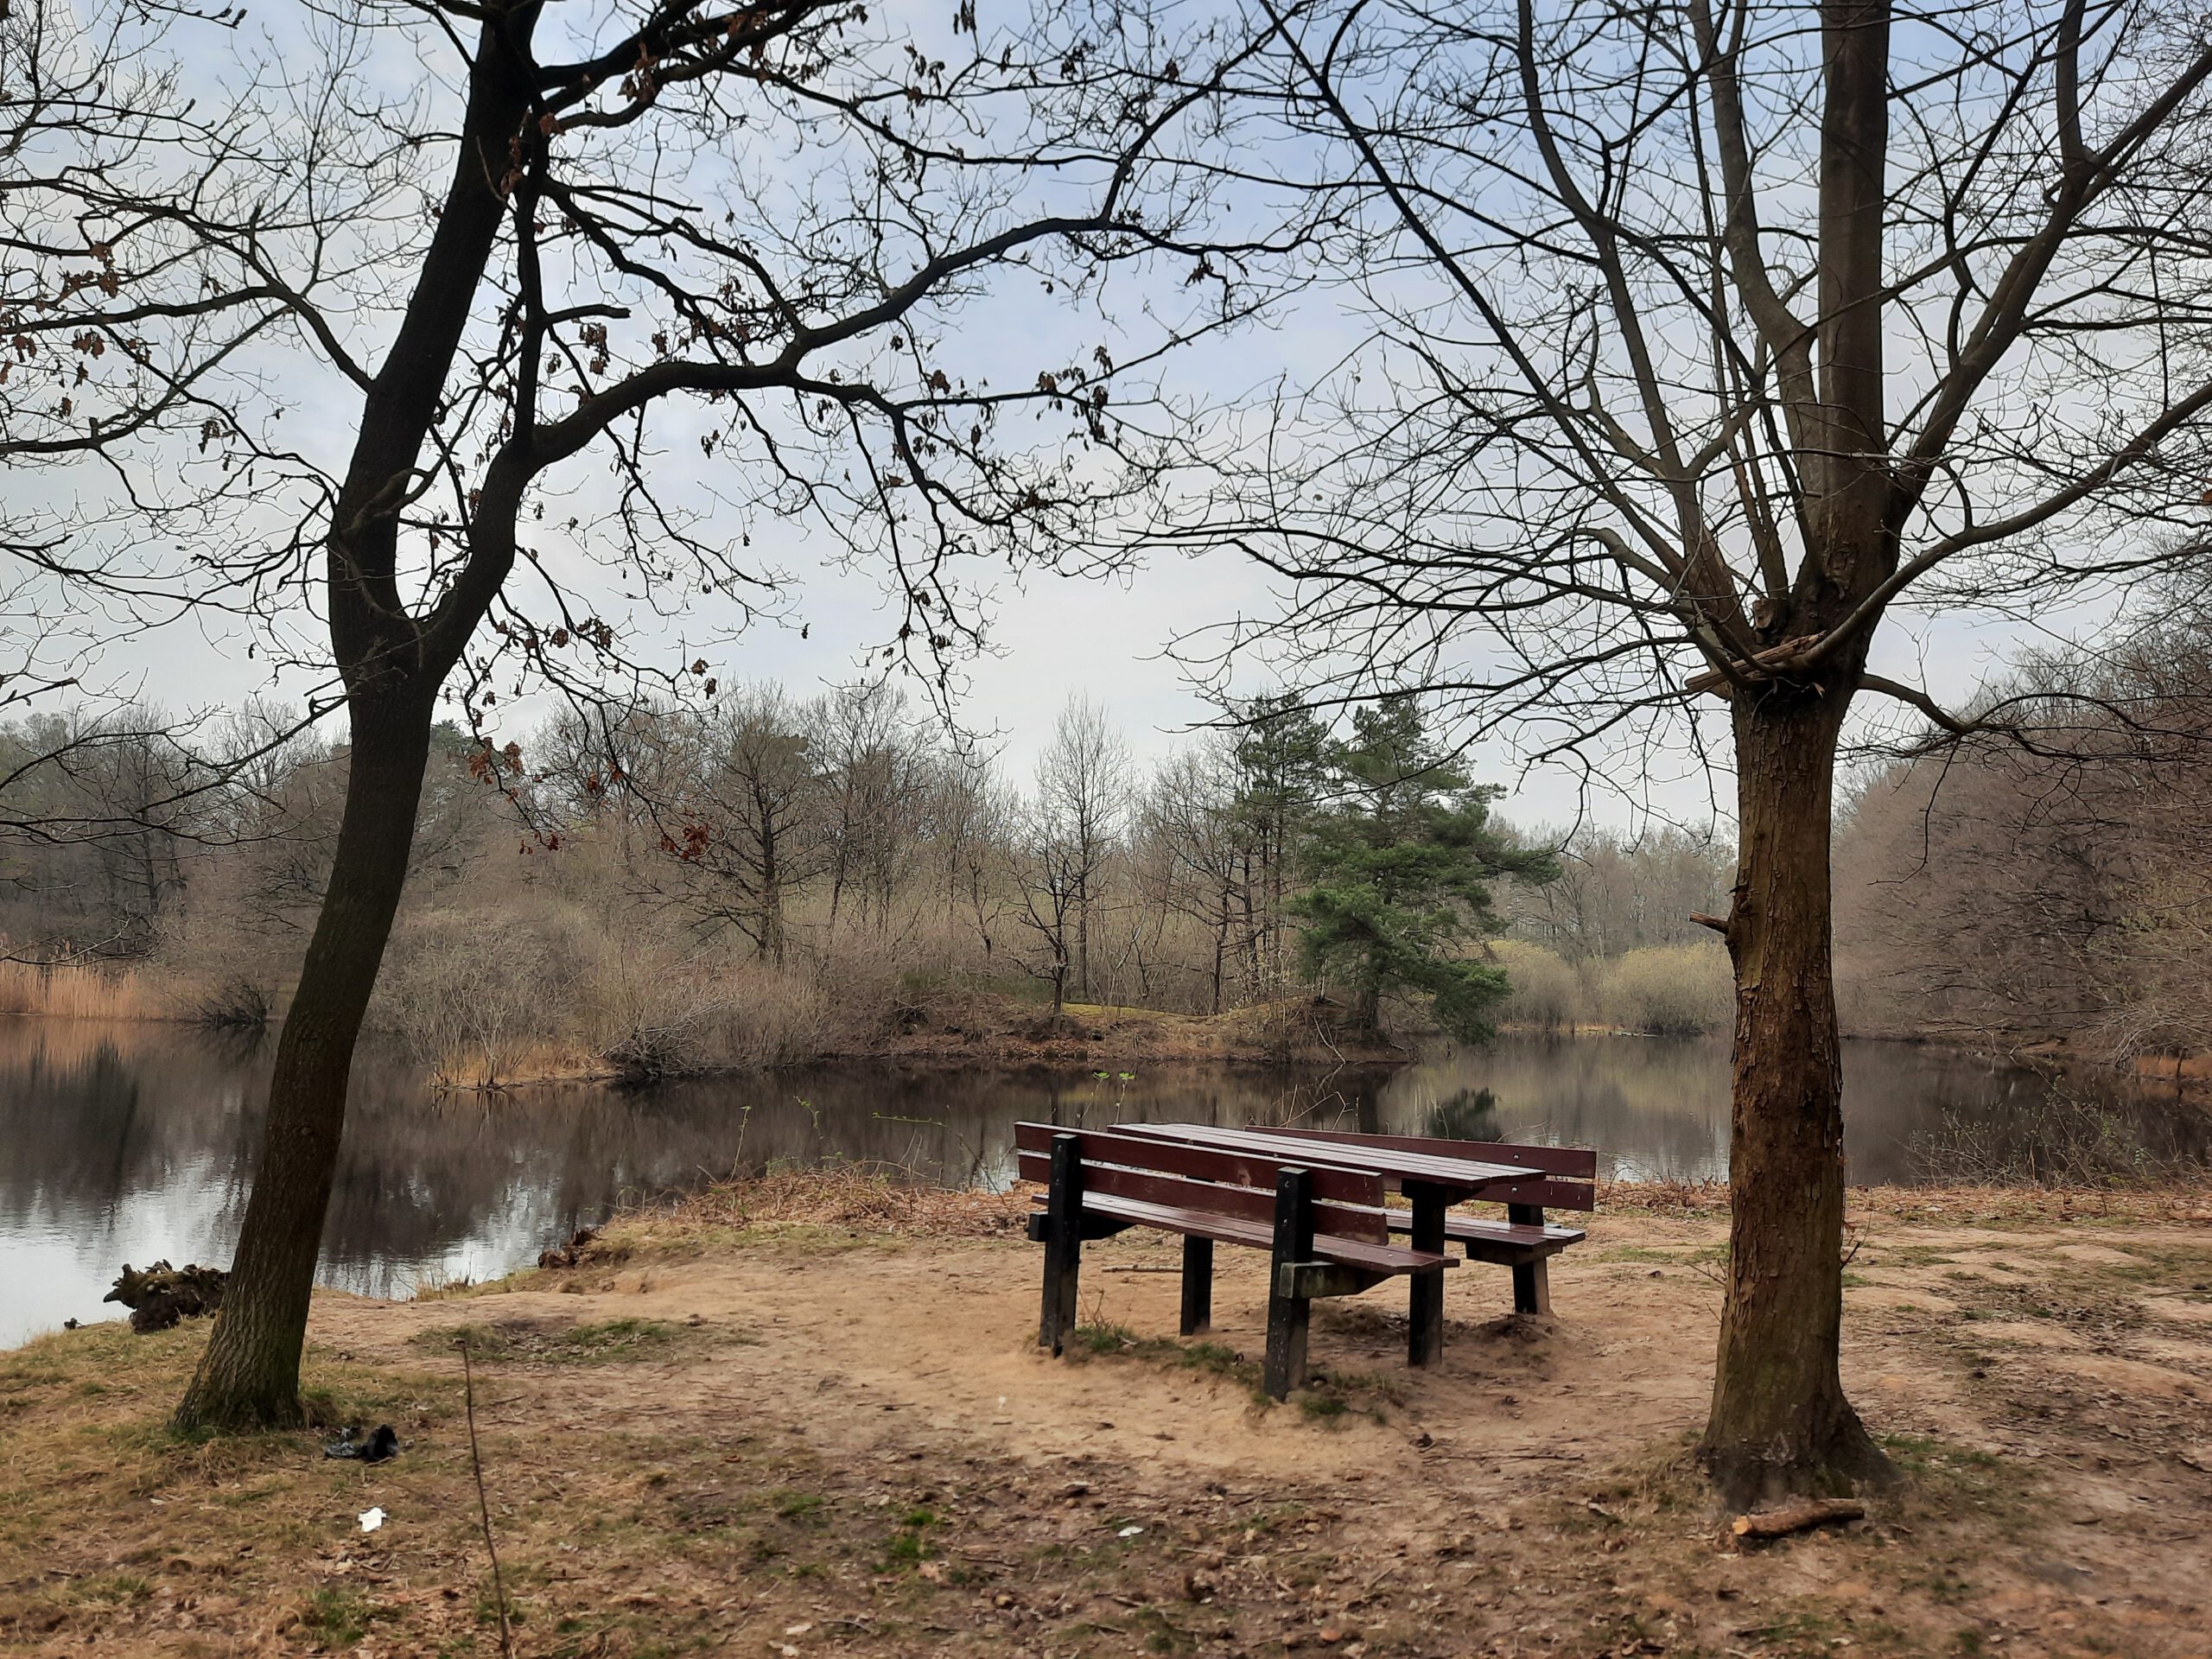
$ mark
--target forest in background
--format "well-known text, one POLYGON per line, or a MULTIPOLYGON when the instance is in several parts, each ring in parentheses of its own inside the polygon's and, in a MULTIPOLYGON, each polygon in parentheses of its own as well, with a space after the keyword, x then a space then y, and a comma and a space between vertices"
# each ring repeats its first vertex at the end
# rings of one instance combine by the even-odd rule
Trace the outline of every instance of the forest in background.
MULTIPOLYGON (((1328 874, 1320 829, 1362 785, 1345 770, 1350 744, 1289 706, 1257 708, 1246 728, 1204 734, 1144 768, 1105 710, 1071 698, 1032 776, 1016 779, 881 684, 804 698, 768 684, 733 690, 706 709, 599 708, 565 715, 503 750, 442 728, 420 816, 406 903, 373 1018, 442 1077, 476 1083, 591 1065, 656 1074, 876 1052, 916 1026, 988 1026, 982 1004, 1135 1007, 1203 1016, 1257 1009, 1290 1020, 1334 978, 1300 950, 1328 874)), ((344 743, 289 729, 290 710, 255 706, 181 730, 163 711, 140 707, 75 724, 60 716, 0 729, 9 817, 42 827, 0 852, 0 928, 12 957, 0 1005, 255 1022, 282 1010, 324 886, 348 761, 344 743)), ((1367 768, 1387 779, 1428 766, 1424 798, 1465 800, 1500 877, 1476 890, 1466 937, 1426 940, 1426 954, 1503 968, 1512 988, 1493 1013, 1508 1024, 1688 1032, 1725 1027, 1730 991, 1720 945, 1687 916, 1725 901, 1728 849, 1673 830, 1630 846, 1597 831, 1563 836, 1488 823, 1494 788, 1474 788, 1438 756, 1414 719, 1414 763, 1389 752, 1367 768), (1560 852, 1548 880, 1503 875, 1515 849, 1560 852)), ((1401 1034, 1434 1032, 1421 998, 1384 995, 1383 1022, 1401 1034)))
MULTIPOLYGON (((472 1082, 601 1064, 648 1074, 878 1052, 919 1026, 992 1034, 991 1003, 1040 1014, 1054 1003, 1205 1015, 1291 1011, 1330 984, 1300 953, 1319 826, 1346 787, 1331 732, 1285 703, 1141 766, 1105 709, 1071 698, 1033 777, 1015 777, 880 684, 801 698, 773 684, 739 688, 705 709, 602 707, 566 715, 501 750, 443 727, 429 772, 405 909, 374 1017, 440 1076, 472 1082)), ((2143 1068, 2212 1050, 2212 619, 2202 590, 2166 587, 2103 650, 2026 662, 1987 696, 2009 727, 1862 763, 1836 823, 1839 982, 1847 1030, 2010 1049, 2054 1045, 2091 1061, 2143 1068)), ((0 850, 0 1005, 255 1022, 281 1011, 323 889, 348 760, 344 743, 289 730, 290 711, 257 705, 182 728, 153 708, 0 727, 0 772, 10 821, 41 827, 0 850)), ((1493 880, 1474 940, 1438 950, 1502 969, 1510 988, 1493 1012, 1509 1027, 1688 1034, 1726 1029, 1732 996, 1721 943, 1693 917, 1726 910, 1733 850, 1719 836, 1656 827, 1632 841, 1600 830, 1554 830, 1494 821, 1502 843, 1557 855, 1547 879, 1493 880)), ((1435 1033, 1420 998, 1385 997, 1384 1024, 1407 1037, 1435 1033)))
POLYGON ((2053 1045, 2087 1059, 2154 1071, 2212 1048, 2212 584, 2196 574, 2148 584, 2102 641, 2025 660, 1990 690, 1961 734, 1930 734, 1913 753, 1866 767, 1842 811, 1838 836, 1838 968, 1846 1020, 1863 1031, 1929 1036, 2001 1048, 2053 1045))

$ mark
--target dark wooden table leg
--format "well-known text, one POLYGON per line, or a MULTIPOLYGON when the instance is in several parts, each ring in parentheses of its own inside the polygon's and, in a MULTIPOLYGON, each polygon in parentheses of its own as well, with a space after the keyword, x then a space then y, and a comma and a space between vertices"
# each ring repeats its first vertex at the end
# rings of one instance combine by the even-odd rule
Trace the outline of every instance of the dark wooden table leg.
POLYGON ((1269 1396, 1281 1401, 1305 1382, 1311 1303, 1307 1298, 1289 1294, 1285 1268, 1310 1260, 1314 1241, 1310 1173, 1302 1167, 1279 1167, 1270 1275, 1263 1388, 1269 1396))
MULTIPOLYGON (((1548 1279, 1548 1259, 1541 1256, 1529 1262, 1511 1267, 1515 1313, 1548 1315, 1551 1311, 1548 1279)), ((1545 1213, 1541 1206, 1508 1205, 1509 1221, 1515 1224, 1541 1226, 1545 1213)))
POLYGON ((1183 1242, 1180 1332, 1185 1337, 1198 1335, 1210 1330, 1214 1250, 1213 1240, 1187 1236, 1183 1242))
MULTIPOLYGON (((1409 1274, 1408 1364, 1425 1368, 1440 1361, 1442 1351, 1444 1274, 1440 1268, 1409 1274)), ((1448 1203, 1446 1192, 1424 1183, 1407 1181, 1402 1188, 1412 1206, 1411 1249, 1441 1254, 1445 1240, 1445 1218, 1448 1203)))
POLYGON ((1058 1357, 1076 1324, 1082 1236, 1080 1139, 1074 1135, 1054 1136, 1047 1192, 1047 1228, 1039 1344, 1058 1357))

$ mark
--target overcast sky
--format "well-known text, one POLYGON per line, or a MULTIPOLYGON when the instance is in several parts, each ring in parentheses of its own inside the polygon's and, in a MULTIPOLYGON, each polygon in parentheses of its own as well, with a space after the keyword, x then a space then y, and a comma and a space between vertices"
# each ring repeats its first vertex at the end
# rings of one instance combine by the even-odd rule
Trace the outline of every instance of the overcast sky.
MULTIPOLYGON (((1176 637, 1237 615, 1268 613, 1274 601, 1259 571, 1235 553, 1161 556, 1107 581, 969 569, 968 578, 995 589, 989 655, 969 665, 969 690, 959 711, 969 729, 995 736, 1011 776, 1026 779, 1058 709, 1070 695, 1087 696, 1108 708, 1141 759, 1163 757, 1211 712, 1165 652, 1176 637)), ((773 679, 802 696, 856 677, 863 654, 897 626, 873 573, 830 567, 820 544, 796 528, 753 524, 760 556, 796 575, 787 620, 760 624, 711 659, 724 683, 773 679)), ((1563 823, 1585 817, 1618 829, 1635 828, 1645 800, 1676 822, 1701 822, 1710 815, 1708 781, 1688 753, 1661 759, 1656 777, 1624 772, 1594 791, 1561 767, 1522 773, 1510 750, 1495 744, 1476 753, 1481 776, 1516 787, 1503 810, 1520 823, 1563 823)), ((1365 331, 1324 289, 1271 323, 1186 353, 1169 370, 1179 386, 1229 401, 1287 376, 1294 381, 1322 376, 1365 331)), ((1040 361, 1068 360, 1101 334, 1098 317, 1071 315, 1062 296, 1046 296, 1033 276, 1014 275, 957 321, 938 354, 961 373, 1027 385, 1040 361)), ((260 695, 298 699, 304 681, 276 681, 245 653, 246 634, 211 631, 195 619, 111 653, 110 675, 171 708, 203 707, 260 695)), ((2015 629, 1973 619, 1897 616, 1882 632, 1875 667, 1955 701, 2023 640, 2015 629)), ((335 470, 350 446, 359 394, 302 360, 272 366, 292 402, 284 435, 335 470)), ((657 626, 671 649, 696 626, 711 632, 725 619, 708 600, 697 615, 657 626)), ((502 709, 502 735, 522 737, 548 710, 541 700, 502 709)), ((677 426, 667 465, 697 467, 677 426)), ((1268 689, 1263 679, 1247 678, 1244 690, 1268 689)))

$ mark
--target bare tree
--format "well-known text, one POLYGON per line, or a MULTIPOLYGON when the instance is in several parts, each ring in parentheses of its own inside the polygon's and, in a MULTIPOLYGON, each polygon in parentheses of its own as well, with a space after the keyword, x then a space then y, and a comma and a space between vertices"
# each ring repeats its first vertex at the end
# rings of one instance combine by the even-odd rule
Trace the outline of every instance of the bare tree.
POLYGON ((1221 1014, 1240 918, 1249 914, 1255 848, 1245 831, 1252 826, 1239 814, 1235 757, 1217 743, 1211 748, 1183 753, 1158 768, 1144 804, 1141 822, 1154 872, 1154 904, 1161 913, 1180 913, 1203 928, 1209 944, 1208 1012, 1221 1014))
POLYGON ((2212 931, 2212 836, 2205 827, 2212 791, 2212 642, 2202 569, 2140 589, 2126 618, 2094 645, 2031 657, 1991 695, 2007 727, 1888 763, 1861 777, 1838 835, 1838 947, 1861 1014, 1880 1028, 1952 1036, 1999 1046, 2061 1040, 2083 1057, 2124 1063, 2199 1052, 2212 1039, 2203 942, 2212 931))
POLYGON ((1036 836, 1058 849, 1052 862, 1071 885, 1068 899, 1073 925, 1073 968, 1078 995, 1087 1001, 1092 995, 1090 943, 1102 870, 1129 810, 1134 784, 1128 747, 1103 709, 1084 697, 1070 696, 1060 713, 1037 768, 1036 836))
POLYGON ((972 928, 987 964, 997 948, 997 928, 1004 912, 998 888, 1017 811, 986 761, 972 753, 957 753, 940 758, 931 812, 944 864, 945 899, 948 910, 972 928))
MULTIPOLYGON (((254 355, 300 298, 255 266, 248 226, 279 232, 296 221, 296 187, 258 151, 256 124, 228 122, 194 98, 178 65, 204 40, 230 38, 220 21, 162 0, 23 0, 0 10, 0 715, 17 715, 66 697, 67 715, 16 722, 0 773, 0 835, 50 864, 67 842, 114 866, 130 862, 139 895, 116 945, 144 949, 152 921, 186 879, 173 855, 177 836, 215 837, 226 827, 215 791, 251 790, 251 772, 308 722, 303 715, 242 748, 237 730, 105 664, 105 652, 176 615, 145 549, 192 546, 251 506, 258 480, 231 463, 230 442, 253 397, 254 355)), ((315 292, 327 273, 307 270, 299 281, 315 292)))
POLYGON ((823 776, 824 804, 822 824, 830 877, 830 928, 834 931, 849 895, 864 929, 870 925, 880 938, 889 928, 893 888, 922 832, 931 781, 928 745, 906 713, 904 693, 888 682, 876 680, 836 689, 813 708, 813 740, 823 776))
MULTIPOLYGON (((208 439, 265 533, 200 538, 163 566, 171 542, 132 537, 56 574, 91 592, 258 618, 272 655, 321 674, 313 714, 341 705, 348 729, 346 797, 326 891, 275 1058, 264 1140, 223 1310, 177 1417, 188 1426, 296 1422, 298 1361, 357 1039, 408 874, 440 700, 452 700, 474 740, 525 676, 588 693, 605 671, 713 694, 715 677, 696 645, 654 670, 620 626, 623 602, 667 613, 714 595, 743 613, 774 600, 780 575, 749 551, 753 519, 809 520, 829 545, 885 573, 902 651, 942 689, 977 623, 950 555, 985 548, 1032 554, 1077 540, 1150 475, 1130 373, 1096 336, 1046 346, 1001 389, 945 349, 947 318, 1003 272, 1090 298, 1113 270, 1172 251, 1198 197, 1156 171, 1160 143, 1204 98, 1160 76, 1136 99, 1109 51, 1042 40, 912 41, 856 4, 794 0, 736 8, 675 0, 578 14, 541 0, 400 0, 325 13, 244 93, 208 91, 205 130, 255 134, 284 189, 281 213, 191 231, 245 268, 276 319, 251 385, 267 419, 218 422, 208 439), (276 386, 314 383, 355 415, 349 453, 328 464, 275 440, 276 386), (1009 409, 1058 416, 1047 441, 1001 436, 1009 409), (702 457, 680 472, 662 463, 674 439, 702 457)), ((1203 286, 1128 359, 1232 317, 1245 301, 1203 286)), ((518 797, 527 781, 518 748, 482 745, 479 778, 518 797)), ((164 224, 190 194, 158 180, 145 215, 164 224)))
POLYGON ((1634 839, 1590 828, 1573 833, 1538 830, 1528 839, 1559 849, 1560 874, 1551 880, 1508 888, 1501 904, 1519 932, 1573 961, 1616 957, 1634 950, 1686 944, 1704 934, 1694 917, 1726 906, 1732 861, 1725 841, 1673 827, 1657 827, 1634 839))
POLYGON ((683 820, 681 842, 664 833, 663 849, 698 868, 710 886, 704 912, 728 922, 750 938, 760 958, 780 964, 786 958, 786 898, 822 870, 827 860, 819 833, 824 787, 802 715, 776 687, 752 689, 724 703, 701 722, 702 777, 675 798, 683 820))
POLYGON ((1015 957, 1026 972, 1050 986, 1054 1021, 1064 1015, 1083 909, 1083 896, 1096 872, 1086 869, 1077 842, 1068 835, 1065 823, 1040 801, 1027 804, 1020 813, 1012 860, 1016 895, 1015 920, 1032 938, 1032 949, 1015 957))
POLYGON ((1978 722, 1868 661, 1884 621, 1904 605, 2016 614, 2080 601, 2171 559, 2202 521, 2208 429, 2206 133, 2212 41, 2202 10, 2125 0, 2022 0, 1964 11, 1881 0, 1689 0, 1631 9, 1580 0, 1255 0, 1249 118, 1274 118, 1313 146, 1307 192, 1331 203, 1347 282, 1374 327, 1342 375, 1281 406, 1273 432, 1187 528, 1193 541, 1242 544, 1281 583, 1283 609, 1191 653, 1266 647, 1326 702, 1421 686, 1455 704, 1469 736, 1512 728, 1537 756, 1583 760, 1595 778, 1643 771, 1655 747, 1715 740, 1734 776, 1739 858, 1722 931, 1736 966, 1732 1250, 1704 1463, 1732 1499, 1885 1477, 1886 1463, 1845 1397, 1838 1372, 1844 1173, 1830 936, 1830 821, 1838 739, 1861 692, 1956 733, 1978 722))

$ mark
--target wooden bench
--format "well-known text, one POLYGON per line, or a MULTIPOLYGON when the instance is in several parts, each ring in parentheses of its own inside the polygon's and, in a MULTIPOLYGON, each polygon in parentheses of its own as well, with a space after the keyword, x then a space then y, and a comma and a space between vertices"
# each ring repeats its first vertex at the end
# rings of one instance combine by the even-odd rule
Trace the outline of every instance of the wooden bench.
POLYGON ((1029 1236, 1046 1246, 1039 1343, 1058 1357, 1076 1325, 1082 1243, 1139 1225, 1183 1236, 1181 1330, 1188 1337, 1210 1328, 1214 1244, 1224 1243, 1269 1250, 1272 1255, 1263 1387, 1279 1400, 1305 1382, 1311 1300, 1357 1294, 1399 1275, 1439 1273, 1457 1263, 1446 1255, 1392 1244, 1380 1175, 1103 1131, 1064 1129, 1046 1123, 1016 1125, 1019 1173, 1046 1185, 1043 1211, 1030 1217, 1029 1236))
MULTIPOLYGON (((1477 1202, 1503 1202, 1508 1208, 1504 1221, 1454 1212, 1446 1217, 1446 1239, 1460 1242, 1468 1258, 1511 1268, 1515 1311, 1548 1315, 1551 1310, 1548 1272, 1549 1258, 1587 1236, 1584 1230, 1547 1224, 1545 1209, 1593 1210, 1597 1154, 1593 1149, 1466 1141, 1440 1138, 1363 1135, 1335 1130, 1281 1128, 1272 1134, 1348 1147, 1378 1146, 1405 1152, 1470 1159, 1528 1170, 1528 1180, 1485 1189, 1477 1202)), ((1410 1211, 1395 1208, 1386 1212, 1392 1233, 1409 1233, 1413 1226, 1410 1211)))

